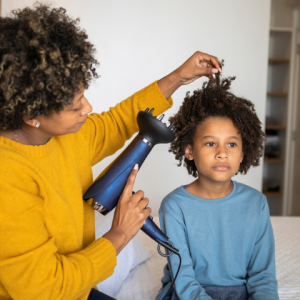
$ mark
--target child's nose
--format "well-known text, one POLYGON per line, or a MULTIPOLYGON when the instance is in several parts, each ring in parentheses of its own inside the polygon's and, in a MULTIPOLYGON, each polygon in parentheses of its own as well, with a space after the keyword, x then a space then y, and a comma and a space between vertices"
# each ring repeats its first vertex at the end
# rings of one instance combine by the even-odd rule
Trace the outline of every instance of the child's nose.
POLYGON ((219 146, 217 149, 217 152, 216 157, 219 159, 224 159, 228 158, 228 154, 226 150, 226 147, 219 146))

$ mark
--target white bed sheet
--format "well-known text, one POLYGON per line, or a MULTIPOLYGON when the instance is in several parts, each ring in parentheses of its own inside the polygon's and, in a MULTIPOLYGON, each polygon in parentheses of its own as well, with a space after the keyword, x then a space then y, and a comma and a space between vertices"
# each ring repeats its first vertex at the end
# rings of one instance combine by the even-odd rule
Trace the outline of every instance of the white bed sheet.
MULTIPOLYGON (((139 231, 138 236, 143 242, 145 247, 149 249, 153 252, 153 256, 149 259, 132 270, 129 275, 123 283, 119 292, 115 297, 118 300, 142 300, 146 300, 155 299, 161 286, 161 280, 163 273, 163 268, 167 261, 164 257, 160 256, 157 251, 157 243, 151 239, 141 231, 139 231)), ((154 217, 153 220, 158 226, 159 222, 158 217, 154 217)), ((161 251, 164 251, 163 247, 161 251)))
POLYGON ((276 269, 276 274, 278 282, 278 291, 280 300, 291 299, 295 299, 300 300, 300 217, 271 217, 274 232, 275 240, 276 269))
MULTIPOLYGON (((276 265, 277 271, 278 289, 280 300, 293 299, 300 300, 300 217, 271 217, 274 232, 276 248, 276 265)), ((161 286, 160 280, 163 274, 163 268, 166 263, 166 259, 160 256, 157 252, 157 243, 140 231, 138 234, 147 248, 155 252, 150 259, 134 268, 123 283, 119 292, 115 297, 118 300, 154 300, 161 286)), ((154 216, 154 221, 158 224, 158 218, 154 216)))

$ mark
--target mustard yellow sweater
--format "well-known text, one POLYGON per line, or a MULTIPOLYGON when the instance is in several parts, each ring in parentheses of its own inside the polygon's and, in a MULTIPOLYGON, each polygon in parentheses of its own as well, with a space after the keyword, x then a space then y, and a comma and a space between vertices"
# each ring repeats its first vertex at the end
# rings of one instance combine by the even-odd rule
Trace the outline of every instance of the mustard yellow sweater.
POLYGON ((39 146, 27 146, 0 136, 0 295, 0 299, 29 300, 52 300, 87 299, 91 288, 113 274, 116 263, 116 250, 106 238, 95 239, 94 210, 82 200, 82 196, 93 181, 91 167, 106 157, 116 152, 138 129, 136 118, 138 111, 154 107, 156 116, 172 106, 172 98, 166 100, 155 82, 104 113, 100 114, 91 114, 79 132, 62 136, 51 138, 47 144, 39 146))

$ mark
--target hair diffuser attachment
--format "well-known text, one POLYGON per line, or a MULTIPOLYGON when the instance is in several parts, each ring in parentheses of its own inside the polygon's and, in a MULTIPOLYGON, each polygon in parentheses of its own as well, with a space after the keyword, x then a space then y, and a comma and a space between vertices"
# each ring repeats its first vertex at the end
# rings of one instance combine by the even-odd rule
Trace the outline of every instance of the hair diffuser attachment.
POLYGON ((172 131, 172 123, 168 128, 165 123, 161 123, 164 117, 164 114, 157 118, 152 116, 153 109, 152 108, 148 114, 148 107, 144 112, 140 111, 137 116, 137 121, 139 128, 139 135, 149 141, 153 146, 160 143, 169 143, 173 141, 175 137, 174 131, 172 131))

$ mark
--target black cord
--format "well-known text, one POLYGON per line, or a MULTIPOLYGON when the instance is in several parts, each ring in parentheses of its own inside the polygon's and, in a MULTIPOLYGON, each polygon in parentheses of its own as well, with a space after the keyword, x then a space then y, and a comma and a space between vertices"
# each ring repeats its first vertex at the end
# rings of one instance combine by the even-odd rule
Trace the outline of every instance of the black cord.
POLYGON ((164 242, 157 240, 158 244, 158 248, 157 249, 160 255, 164 257, 168 257, 172 255, 174 252, 179 258, 179 264, 177 272, 172 282, 170 287, 165 295, 162 300, 164 300, 170 292, 171 291, 176 279, 180 269, 181 265, 181 257, 179 253, 179 250, 175 248, 171 242, 170 241, 164 242), (163 253, 160 251, 160 247, 161 245, 163 246, 171 252, 169 254, 163 253))

